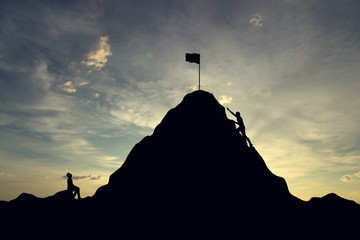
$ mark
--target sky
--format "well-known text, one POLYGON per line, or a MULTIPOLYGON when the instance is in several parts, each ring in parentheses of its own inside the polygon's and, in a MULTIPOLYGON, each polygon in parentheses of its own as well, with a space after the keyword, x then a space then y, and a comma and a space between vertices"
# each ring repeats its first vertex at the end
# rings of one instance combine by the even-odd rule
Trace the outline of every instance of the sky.
POLYGON ((304 200, 334 192, 340 196, 360 203, 360 79, 360 2, 356 0, 201 0, 178 1, 174 0, 72 1, 20 1, 3 0, 0 4, 0 200, 10 200, 25 192, 44 198, 66 188, 65 173, 72 172, 75 185, 79 186, 83 197, 93 195, 97 188, 107 183, 110 175, 122 165, 133 146, 145 136, 150 135, 168 111, 180 103, 185 95, 198 88, 198 65, 185 62, 185 53, 201 53, 201 88, 214 94, 221 104, 241 113, 245 123, 248 136, 273 173, 285 179, 292 194, 304 200))

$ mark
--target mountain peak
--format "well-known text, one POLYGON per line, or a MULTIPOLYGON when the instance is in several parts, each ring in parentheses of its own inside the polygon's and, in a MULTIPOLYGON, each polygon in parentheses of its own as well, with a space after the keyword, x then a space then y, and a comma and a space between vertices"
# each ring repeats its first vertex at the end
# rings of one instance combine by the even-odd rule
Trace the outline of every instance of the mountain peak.
POLYGON ((196 90, 196 91, 189 93, 188 94, 184 96, 183 101, 185 103, 189 102, 193 104, 196 103, 200 104, 205 102, 208 103, 216 105, 219 105, 218 101, 216 99, 212 93, 202 90, 196 90))
MULTIPOLYGON (((260 194, 265 202, 270 203, 298 200, 289 193, 285 180, 272 174, 255 148, 248 146, 244 138, 238 131, 234 121, 227 118, 225 109, 216 99, 213 94, 201 90, 187 94, 181 103, 167 113, 152 135, 145 138, 134 147, 121 167, 110 176, 109 184, 99 189, 95 195, 96 199, 104 196, 114 198, 120 196, 124 202, 124 195, 132 195, 132 188, 144 195, 151 194, 157 199, 165 197, 174 196, 168 201, 172 204, 180 204, 182 197, 191 194, 194 199, 205 201, 214 204, 224 198, 231 198, 234 203, 232 211, 239 208, 239 203, 247 204, 258 201, 257 196, 260 194), (257 178, 253 179, 252 173, 257 173, 257 178), (252 179, 248 183, 243 179, 252 179), (242 189, 241 193, 234 189, 242 189), (123 186, 126 181, 127 186, 123 186)), ((187 208, 193 208, 192 203, 187 208)))
POLYGON ((205 126, 211 127, 207 129, 209 131, 214 128, 216 123, 213 120, 226 119, 225 108, 219 104, 214 95, 208 92, 202 90, 198 90, 188 94, 184 97, 182 102, 175 108, 170 110, 166 115, 160 124, 155 128, 154 135, 158 134, 165 125, 168 127, 173 128, 172 131, 178 129, 183 131, 185 127, 189 130, 199 130, 205 126), (172 125, 176 124, 177 127, 172 125))

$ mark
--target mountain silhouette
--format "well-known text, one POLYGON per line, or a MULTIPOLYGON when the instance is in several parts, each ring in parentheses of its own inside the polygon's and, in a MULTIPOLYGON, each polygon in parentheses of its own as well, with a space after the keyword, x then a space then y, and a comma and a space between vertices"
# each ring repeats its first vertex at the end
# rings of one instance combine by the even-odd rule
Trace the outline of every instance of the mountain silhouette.
POLYGON ((120 234, 166 236, 170 238, 181 236, 202 237, 226 236, 243 237, 249 233, 253 238, 263 236, 264 232, 273 236, 286 236, 290 232, 306 236, 309 232, 319 236, 331 236, 330 229, 351 234, 355 233, 355 223, 351 221, 341 221, 360 213, 360 205, 331 193, 321 198, 313 198, 309 201, 303 201, 291 194, 284 179, 275 175, 267 168, 266 163, 254 147, 248 147, 244 138, 236 129, 234 121, 228 119, 224 108, 211 93, 199 90, 186 95, 180 104, 168 112, 151 136, 147 136, 134 146, 122 166, 110 176, 108 184, 100 187, 92 197, 75 201, 66 191, 56 194, 49 199, 39 199, 31 195, 24 195, 10 202, 1 202, 0 209, 4 209, 6 219, 13 219, 14 214, 19 218, 31 214, 56 220, 60 227, 68 218, 68 213, 75 213, 83 219, 82 224, 99 229, 108 229, 107 233, 120 234), (113 220, 94 224, 93 218, 113 220), (54 216, 48 213, 55 212, 54 216))
POLYGON ((119 200, 131 203, 138 200, 140 205, 145 207, 144 212, 154 206, 178 206, 175 210, 181 215, 190 214, 195 210, 201 215, 207 213, 209 209, 213 209, 212 214, 218 210, 217 214, 230 213, 235 215, 249 211, 248 205, 258 205, 255 209, 251 209, 249 215, 261 208, 275 207, 290 204, 298 205, 303 203, 289 193, 285 180, 271 173, 264 161, 254 148, 248 148, 244 139, 238 132, 233 121, 227 118, 224 107, 220 105, 213 95, 204 91, 197 91, 185 96, 183 101, 176 107, 168 112, 160 124, 156 127, 152 136, 146 137, 133 148, 123 165, 111 175, 108 185, 102 187, 95 193, 94 198, 119 200), (144 206, 143 199, 147 199, 148 206, 144 206), (213 208, 221 205, 221 209, 213 208), (151 198, 147 196, 156 196, 151 198))

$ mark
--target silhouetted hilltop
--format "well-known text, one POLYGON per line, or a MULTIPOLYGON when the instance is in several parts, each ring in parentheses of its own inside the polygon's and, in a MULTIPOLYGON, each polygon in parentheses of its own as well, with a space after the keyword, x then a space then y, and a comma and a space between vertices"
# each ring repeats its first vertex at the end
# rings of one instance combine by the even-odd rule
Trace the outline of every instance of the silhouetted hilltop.
MULTIPOLYGON (((177 106, 169 111, 161 122, 156 128, 152 136, 147 136, 134 147, 121 168, 112 174, 108 184, 98 189, 93 198, 100 202, 109 201, 124 204, 124 212, 130 212, 134 216, 154 222, 153 216, 170 220, 177 223, 186 221, 185 229, 192 225, 203 226, 207 228, 219 228, 233 226, 232 231, 243 230, 258 226, 268 228, 281 226, 295 230, 299 228, 308 228, 314 231, 311 226, 327 225, 339 216, 346 216, 350 214, 335 210, 330 210, 335 215, 330 218, 318 205, 326 205, 339 210, 350 205, 348 201, 335 195, 330 202, 326 197, 317 201, 304 202, 289 193, 287 185, 284 179, 273 174, 267 167, 264 161, 255 148, 249 148, 243 138, 238 132, 233 121, 227 118, 224 107, 220 105, 212 94, 204 91, 196 91, 185 96, 182 102, 177 106)), ((359 205, 356 203, 344 208, 359 212, 359 205)), ((161 220, 160 225, 168 225, 161 220)))
MULTIPOLYGON (((157 204, 159 200, 166 199, 166 204, 174 204, 183 206, 187 209, 205 209, 210 206, 222 204, 232 212, 239 211, 244 206, 239 206, 240 202, 248 204, 258 201, 262 204, 278 204, 290 201, 301 205, 301 201, 290 194, 284 179, 272 174, 255 148, 248 148, 243 138, 236 130, 235 123, 227 118, 224 107, 220 105, 212 94, 204 91, 196 91, 185 96, 182 102, 176 107, 168 112, 162 121, 156 128, 152 136, 146 137, 133 148, 122 167, 110 176, 109 184, 99 189, 94 197, 99 199, 104 198, 114 199, 119 198, 123 201, 129 196, 139 195, 136 199, 144 199, 147 195, 156 197, 151 204, 157 204)), ((135 199, 129 199, 131 203, 135 199)))
POLYGON ((204 91, 196 91, 186 95, 180 104, 168 112, 151 136, 147 136, 134 146, 123 165, 111 175, 108 184, 99 188, 93 197, 83 200, 75 200, 65 191, 45 199, 39 199, 31 195, 22 195, 17 199, 1 205, 10 218, 15 213, 17 217, 37 213, 40 220, 45 215, 52 220, 57 219, 59 226, 67 220, 69 212, 79 215, 86 226, 91 225, 95 229, 110 230, 119 235, 126 233, 152 235, 165 235, 169 238, 184 236, 214 237, 214 235, 240 237, 250 234, 254 238, 261 236, 266 232, 272 236, 285 236, 289 230, 304 236, 308 233, 331 236, 325 229, 332 228, 349 233, 355 232, 354 223, 345 224, 338 219, 346 219, 360 213, 360 206, 352 201, 344 199, 334 194, 327 195, 322 198, 313 198, 307 202, 301 200, 291 194, 284 179, 273 174, 267 167, 263 159, 254 147, 248 147, 243 137, 236 129, 235 123, 227 118, 224 107, 220 105, 212 94, 204 91), (91 221, 94 217, 98 219, 108 219, 100 223, 91 221), (51 215, 51 210, 57 214, 51 215), (121 231, 117 230, 121 226, 121 231))

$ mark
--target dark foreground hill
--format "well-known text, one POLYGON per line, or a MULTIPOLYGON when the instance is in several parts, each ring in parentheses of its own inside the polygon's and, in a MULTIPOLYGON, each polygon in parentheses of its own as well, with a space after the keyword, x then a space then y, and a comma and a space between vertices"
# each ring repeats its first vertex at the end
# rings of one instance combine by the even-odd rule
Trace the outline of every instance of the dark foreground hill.
POLYGON ((288 233, 305 236, 309 233, 330 237, 334 231, 349 234, 355 233, 356 222, 349 220, 360 213, 360 206, 352 201, 341 198, 335 194, 330 194, 320 198, 314 198, 307 202, 300 200, 291 194, 284 179, 273 174, 267 167, 264 161, 254 147, 248 147, 243 137, 237 131, 234 122, 226 117, 225 110, 210 93, 203 91, 196 91, 185 96, 179 105, 169 111, 151 136, 147 136, 133 148, 123 165, 111 175, 108 184, 99 188, 93 197, 78 201, 73 199, 66 191, 45 199, 41 199, 26 194, 8 203, 3 201, 0 206, 4 213, 5 224, 12 226, 19 224, 27 226, 33 231, 33 224, 48 226, 55 229, 77 224, 101 233, 112 233, 121 236, 127 234, 174 238, 180 236, 191 238, 195 236, 209 237, 230 235, 237 238, 250 234, 254 237, 267 234, 286 237, 288 233))

